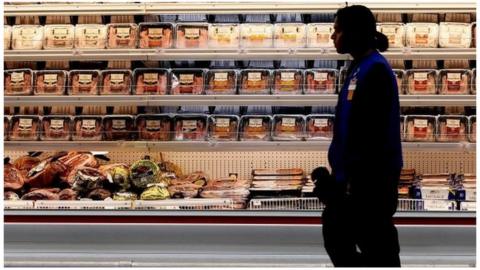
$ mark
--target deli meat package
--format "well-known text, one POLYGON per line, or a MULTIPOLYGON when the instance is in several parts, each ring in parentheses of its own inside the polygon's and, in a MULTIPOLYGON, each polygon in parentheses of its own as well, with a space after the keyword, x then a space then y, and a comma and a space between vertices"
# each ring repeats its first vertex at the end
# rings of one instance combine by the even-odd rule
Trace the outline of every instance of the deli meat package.
POLYGON ((117 70, 107 70, 101 71, 102 85, 100 89, 100 95, 131 95, 132 73, 130 70, 119 69, 117 70))
POLYGON ((176 48, 208 48, 208 23, 178 23, 176 26, 176 48))
POLYGON ((110 116, 105 116, 103 119, 104 135, 104 139, 109 141, 116 140, 131 140, 134 136, 135 131, 134 126, 134 118, 129 115, 112 115, 110 116))
POLYGON ((169 141, 171 138, 172 129, 173 125, 173 120, 171 116, 167 114, 141 114, 136 117, 136 125, 138 133, 138 139, 141 140, 169 141))
POLYGON ((437 48, 439 42, 438 38, 439 34, 439 28, 438 24, 434 23, 406 23, 406 45, 413 48, 437 48))
POLYGON ((441 22, 439 26, 439 46, 445 48, 470 48, 472 40, 472 25, 469 23, 447 22, 441 22))
POLYGON ((330 38, 334 31, 333 23, 311 23, 306 26, 307 38, 307 47, 334 47, 333 40, 330 38))
POLYGON ((207 95, 229 94, 232 95, 236 94, 237 84, 238 71, 231 69, 209 69, 206 74, 206 80, 207 82, 205 91, 207 95))
POLYGON ((34 141, 38 139, 39 135, 39 129, 40 121, 39 117, 35 116, 21 115, 17 115, 12 117, 11 121, 11 125, 10 140, 27 140, 34 141))
POLYGON ((305 124, 305 119, 303 115, 284 115, 278 114, 273 116, 273 129, 272 136, 273 140, 290 141, 295 141, 302 140, 304 136, 305 124))
POLYGON ((170 23, 139 23, 139 30, 140 31, 139 38, 139 48, 170 48, 172 47, 174 35, 173 34, 173 25, 170 23))
POLYGON ((437 71, 432 69, 412 69, 406 71, 406 82, 407 84, 406 89, 406 93, 410 95, 435 95, 436 91, 437 71))
POLYGON ((393 71, 397 81, 398 92, 400 95, 404 94, 405 82, 404 84, 405 78, 405 71, 400 69, 393 69, 393 71))
POLYGON ((239 132, 240 136, 240 140, 244 141, 253 140, 259 140, 270 141, 270 134, 272 123, 272 117, 267 115, 243 115, 240 120, 240 127, 239 132))
POLYGON ((167 69, 153 68, 136 68, 133 74, 135 82, 135 89, 134 94, 139 95, 166 95, 168 90, 168 79, 169 73, 167 69))
POLYGON ((175 140, 180 141, 201 141, 206 139, 208 130, 207 129, 207 116, 200 114, 187 114, 183 115, 177 115, 174 117, 175 135, 175 140))
POLYGON ((377 26, 377 30, 387 36, 389 43, 389 47, 392 48, 401 48, 405 46, 405 25, 402 23, 378 23, 377 26))
POLYGON ((471 87, 471 94, 475 95, 476 93, 476 68, 475 68, 473 69, 472 70, 471 87))
POLYGON ((471 71, 464 69, 444 69, 439 71, 439 94, 444 95, 467 95, 470 93, 471 71))
POLYGON ((477 25, 475 21, 473 24, 472 22, 472 46, 470 47, 475 48, 476 48, 476 25, 477 25))
POLYGON ((93 140, 98 141, 102 139, 102 118, 99 116, 76 116, 74 119, 73 140, 93 140))
POLYGON ((176 69, 171 71, 171 83, 172 87, 171 92, 172 95, 181 95, 185 94, 196 95, 202 95, 204 92, 205 83, 204 79, 205 75, 205 69, 176 69))
POLYGON ((230 24, 226 23, 219 23, 217 24, 210 24, 208 30, 208 38, 209 48, 239 48, 240 44, 240 25, 233 23, 230 24))
POLYGON ((44 30, 43 26, 37 25, 17 25, 12 27, 12 46, 11 44, 13 50, 41 50, 43 46, 44 30))
POLYGON ((71 120, 70 116, 52 115, 53 116, 44 116, 42 119, 41 131, 40 136, 41 140, 70 140, 71 120))
POLYGON ((9 50, 11 47, 12 31, 12 27, 8 25, 4 25, 4 48, 5 50, 9 50))
POLYGON ((302 70, 298 69, 278 69, 274 71, 274 77, 273 94, 302 94, 303 90, 304 78, 304 74, 302 70))
POLYGON ((69 73, 69 84, 68 95, 98 95, 99 91, 100 72, 97 70, 71 70, 69 73))
POLYGON ((400 135, 401 141, 404 141, 405 139, 405 121, 406 117, 404 115, 400 115, 400 135))
POLYGON ((107 26, 100 24, 77 24, 75 27, 75 47, 81 49, 105 49, 107 42, 107 26))
POLYGON ((422 141, 427 142, 431 142, 435 141, 435 133, 436 119, 434 116, 420 115, 410 115, 406 116, 405 141, 411 142, 420 142, 422 141))
POLYGON ((13 165, 9 162, 5 164, 4 165, 4 191, 11 190, 20 190, 23 186, 26 180, 25 178, 26 178, 24 174, 18 169, 13 165))
POLYGON ((271 78, 272 74, 270 70, 266 69, 245 69, 241 71, 240 78, 241 82, 240 83, 239 94, 270 94, 271 84, 272 79, 271 78))
POLYGON ((33 71, 30 69, 15 69, 11 70, 4 70, 4 95, 9 95, 13 96, 18 95, 31 95, 33 92, 33 71))
POLYGON ((305 24, 301 23, 278 23, 274 25, 274 47, 279 48, 300 48, 306 46, 306 29, 305 24))
POLYGON ((442 142, 460 142, 467 141, 468 121, 467 117, 463 116, 445 115, 447 116, 438 116, 437 122, 438 126, 437 133, 437 141, 442 142))
POLYGON ((335 94, 336 90, 336 86, 338 78, 338 71, 335 69, 308 69, 305 73, 305 83, 304 94, 335 94))
POLYGON ((296 190, 301 189, 304 183, 304 173, 302 169, 292 168, 294 169, 256 169, 252 171, 252 188, 250 188, 250 191, 255 191, 268 190, 272 191, 287 190, 296 190))
POLYGON ((268 48, 272 47, 273 43, 273 24, 255 23, 245 23, 240 25, 241 41, 241 47, 246 48, 268 48))
POLYGON ((120 23, 107 24, 108 30, 108 42, 107 47, 108 49, 127 48, 136 48, 136 44, 138 33, 138 27, 136 24, 120 23))
POLYGON ((68 73, 62 70, 44 70, 40 71, 35 71, 34 76, 35 87, 34 91, 35 95, 64 95, 67 83, 68 73))
POLYGON ((73 25, 66 24, 62 25, 45 25, 44 30, 44 38, 43 49, 73 49, 74 43, 74 39, 75 29, 73 25))
POLYGON ((326 115, 318 114, 312 114, 307 116, 306 117, 306 140, 331 140, 333 136, 334 115, 324 114, 326 115))
POLYGON ((4 141, 7 141, 9 136, 10 128, 10 117, 4 116, 4 141))
POLYGON ((469 141, 475 143, 476 141, 476 116, 470 116, 469 119, 469 141))
POLYGON ((237 140, 238 130, 240 119, 237 115, 211 115, 208 119, 208 130, 209 128, 208 138, 211 140, 220 140, 235 141, 237 140))

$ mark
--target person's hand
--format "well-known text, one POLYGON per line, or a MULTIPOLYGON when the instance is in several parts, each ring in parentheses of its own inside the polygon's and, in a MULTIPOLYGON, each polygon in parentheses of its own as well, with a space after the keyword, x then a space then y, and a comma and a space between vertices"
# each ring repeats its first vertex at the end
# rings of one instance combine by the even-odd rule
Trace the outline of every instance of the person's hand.
POLYGON ((324 204, 328 202, 333 194, 334 193, 333 186, 334 183, 331 175, 326 167, 318 167, 311 172, 311 178, 315 186, 313 192, 316 197, 324 204))

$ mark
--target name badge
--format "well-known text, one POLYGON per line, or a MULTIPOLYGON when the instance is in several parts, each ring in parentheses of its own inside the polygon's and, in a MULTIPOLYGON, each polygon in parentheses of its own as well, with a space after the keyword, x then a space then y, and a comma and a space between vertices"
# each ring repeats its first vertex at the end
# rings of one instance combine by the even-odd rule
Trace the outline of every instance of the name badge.
POLYGON ((349 86, 348 84, 348 89, 347 100, 350 101, 353 99, 353 95, 356 88, 357 80, 356 78, 352 78, 350 81, 349 86))

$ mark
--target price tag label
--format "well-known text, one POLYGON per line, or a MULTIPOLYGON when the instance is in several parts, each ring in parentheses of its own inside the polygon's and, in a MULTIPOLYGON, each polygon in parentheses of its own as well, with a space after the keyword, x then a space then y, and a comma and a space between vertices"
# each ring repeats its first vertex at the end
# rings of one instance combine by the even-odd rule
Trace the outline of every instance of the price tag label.
POLYGON ((439 200, 448 200, 449 190, 448 188, 444 188, 436 187, 438 188, 423 187, 422 189, 421 187, 422 199, 439 200))
POLYGON ((257 128, 262 127, 263 120, 260 118, 251 118, 253 119, 249 119, 249 126, 253 128, 257 128))
POLYGON ((465 197, 466 201, 474 201, 475 203, 476 199, 476 189, 465 189, 465 197))
POLYGON ((428 211, 449 211, 453 210, 452 202, 451 201, 443 200, 424 200, 424 209, 428 211))

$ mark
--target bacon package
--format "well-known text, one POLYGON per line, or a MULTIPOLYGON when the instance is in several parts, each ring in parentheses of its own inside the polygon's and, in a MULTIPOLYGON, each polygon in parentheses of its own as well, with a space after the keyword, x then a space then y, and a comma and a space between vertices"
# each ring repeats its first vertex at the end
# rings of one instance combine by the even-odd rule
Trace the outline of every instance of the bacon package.
POLYGON ((469 126, 469 135, 468 137, 470 142, 475 143, 476 141, 476 116, 471 116, 468 118, 469 126))
POLYGON ((306 82, 304 90, 304 94, 335 94, 336 90, 336 85, 338 78, 338 71, 335 69, 308 69, 305 73, 306 82))
POLYGON ((298 48, 305 47, 306 43, 306 28, 305 24, 301 23, 278 23, 274 25, 274 47, 279 48, 298 48))
POLYGON ((239 24, 231 23, 232 24, 224 23, 218 23, 214 24, 210 24, 208 30, 208 38, 209 48, 238 48, 240 45, 240 28, 239 24))
POLYGON ((330 38, 334 31, 333 23, 311 23, 306 25, 307 39, 307 47, 334 47, 333 40, 330 38))
POLYGON ((77 24, 75 27, 75 47, 81 49, 105 49, 107 42, 107 26, 100 24, 77 24))
POLYGON ((102 139, 102 118, 98 116, 76 116, 74 119, 74 124, 73 137, 72 135, 73 140, 94 140, 98 141, 102 139))
POLYGON ((168 91, 168 80, 169 72, 167 69, 155 68, 138 68, 134 70, 133 75, 135 79, 135 90, 134 94, 139 95, 166 95, 168 91))
POLYGON ((302 94, 303 90, 304 78, 304 74, 302 70, 298 69, 278 69, 274 71, 274 79, 273 94, 302 94))
POLYGON ((38 140, 39 134, 40 119, 36 116, 21 115, 17 115, 12 117, 11 121, 11 125, 10 140, 14 141, 19 140, 28 140, 33 141, 38 140))
POLYGON ((439 116, 437 120, 438 125, 437 141, 442 142, 462 142, 468 140, 467 135, 468 121, 467 117, 458 115, 457 116, 451 115, 446 116, 439 116))
POLYGON ((141 140, 169 141, 171 138, 172 129, 173 125, 173 120, 171 116, 166 114, 141 114, 136 117, 136 125, 138 132, 138 139, 141 140))
POLYGON ((171 83, 172 87, 171 92, 172 95, 181 95, 185 94, 196 95, 203 95, 205 86, 204 84, 205 70, 201 69, 176 69, 171 71, 171 83))
POLYGON ((244 141, 253 140, 263 140, 267 141, 270 140, 270 134, 272 123, 272 117, 267 115, 243 115, 240 120, 240 127, 239 132, 240 136, 240 140, 244 141))
POLYGON ((12 46, 11 44, 13 50, 41 50, 43 46, 44 29, 43 26, 37 25, 15 25, 12 29, 12 46))
POLYGON ((400 69, 393 69, 393 71, 397 81, 398 91, 400 95, 403 94, 404 94, 405 90, 404 91, 405 86, 405 82, 404 84, 405 78, 405 71, 400 69))
POLYGON ((437 71, 432 69, 412 69, 406 71, 406 78, 407 76, 406 83, 407 81, 406 93, 410 95, 432 95, 436 94, 436 89, 437 71))
POLYGON ((9 50, 11 47, 12 31, 12 27, 8 25, 4 25, 4 50, 9 50))
POLYGON ((33 91, 33 71, 30 69, 15 69, 11 70, 4 70, 4 95, 11 96, 15 96, 19 95, 23 96, 28 95, 32 95, 33 91))
POLYGON ((413 48, 437 48, 439 42, 438 38, 439 34, 439 28, 438 24, 434 23, 407 23, 405 29, 406 27, 406 45, 413 48))
POLYGON ((205 91, 207 95, 229 94, 233 95, 236 94, 237 84, 238 71, 230 69, 212 69, 207 71, 206 76, 207 83, 205 91))
POLYGON ((135 134, 134 123, 134 118, 129 115, 113 115, 109 116, 105 116, 103 120, 104 135, 104 139, 109 141, 116 140, 132 140, 135 134))
POLYGON ((65 24, 63 25, 60 24, 56 25, 44 25, 44 38, 43 49, 73 49, 74 43, 74 39, 75 29, 73 25, 65 24))
POLYGON ((41 140, 70 140, 71 120, 70 116, 54 115, 56 116, 44 116, 42 119, 41 131, 40 136, 41 140))
POLYGON ((333 136, 334 115, 326 114, 312 114, 307 116, 306 117, 306 140, 331 140, 333 136))
POLYGON ((208 127, 209 131, 208 136, 210 140, 219 140, 236 141, 238 136, 238 130, 240 119, 237 115, 211 115, 208 119, 208 127))
POLYGON ((176 26, 176 48, 208 48, 208 23, 178 23, 176 26))
POLYGON ((271 84, 272 79, 271 78, 272 75, 270 70, 266 69, 245 69, 241 71, 240 76, 241 79, 239 93, 242 94, 270 94, 271 84))
POLYGON ((418 115, 410 115, 406 116, 405 123, 406 121, 405 136, 405 141, 412 142, 431 142, 435 141, 435 133, 436 119, 434 116, 418 115))
POLYGON ((305 119, 303 115, 284 115, 278 114, 273 116, 274 127, 273 129, 272 136, 273 140, 290 141, 294 140, 298 141, 303 139, 304 135, 305 125, 305 119))
POLYGON ((171 48, 173 43, 173 24, 169 23, 140 23, 139 26, 139 48, 171 48))
POLYGON ((62 70, 45 70, 41 71, 35 71, 34 76, 35 87, 34 91, 35 95, 64 95, 67 83, 68 73, 62 70))
POLYGON ((100 72, 97 70, 71 70, 69 73, 69 84, 68 95, 98 95, 99 91, 100 72))
POLYGON ((471 71, 464 69, 444 69, 439 71, 440 84, 439 89, 439 94, 444 95, 465 95, 469 94, 470 85, 471 79, 471 71))
POLYGON ((199 114, 187 114, 183 115, 178 115, 174 117, 175 133, 175 140, 182 141, 201 141, 206 139, 208 130, 207 127, 207 116, 199 114))
POLYGON ((391 48, 401 48, 405 46, 405 25, 402 23, 378 23, 377 26, 377 31, 378 31, 384 34, 388 39, 390 49, 391 48))
POLYGON ((122 69, 117 69, 115 70, 107 70, 101 71, 102 85, 100 89, 100 95, 131 95, 132 73, 130 70, 122 69))
POLYGON ((439 26, 439 46, 443 48, 470 48, 472 40, 472 26, 470 23, 448 22, 441 22, 439 26))
POLYGON ((111 49, 124 48, 136 48, 136 44, 138 33, 138 27, 136 24, 120 23, 107 24, 108 30, 108 41, 107 48, 111 49))
POLYGON ((273 46, 273 24, 255 23, 245 23, 240 25, 241 41, 241 47, 246 48, 269 48, 273 46))

